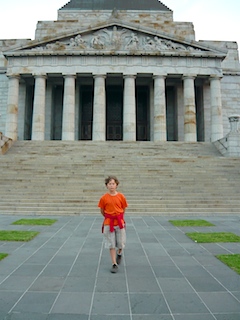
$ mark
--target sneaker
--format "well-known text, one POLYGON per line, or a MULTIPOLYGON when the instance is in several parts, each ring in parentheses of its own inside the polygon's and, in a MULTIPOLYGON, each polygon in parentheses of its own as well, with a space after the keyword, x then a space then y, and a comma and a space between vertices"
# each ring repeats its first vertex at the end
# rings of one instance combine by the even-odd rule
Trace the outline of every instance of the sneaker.
POLYGON ((118 267, 115 263, 113 266, 112 264, 111 273, 117 273, 118 271, 118 267))
POLYGON ((117 254, 117 256, 116 261, 118 265, 120 265, 122 257, 122 255, 117 254))

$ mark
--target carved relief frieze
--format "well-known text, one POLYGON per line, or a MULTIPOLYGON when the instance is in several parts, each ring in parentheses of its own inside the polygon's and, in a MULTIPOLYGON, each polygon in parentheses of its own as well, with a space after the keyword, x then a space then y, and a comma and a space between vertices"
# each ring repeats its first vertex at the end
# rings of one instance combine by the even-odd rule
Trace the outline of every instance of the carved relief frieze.
POLYGON ((52 57, 52 65, 58 65, 58 57, 52 57))
POLYGON ((37 66, 42 66, 43 64, 43 57, 39 56, 41 57, 37 57, 37 66))
POLYGON ((131 53, 135 52, 156 53, 160 53, 166 51, 183 52, 189 52, 205 51, 196 47, 181 43, 176 42, 172 40, 135 31, 117 26, 111 26, 111 27, 98 30, 94 32, 83 34, 78 34, 73 37, 61 40, 32 48, 31 51, 65 51, 92 52, 96 51, 101 52, 114 52, 118 51, 122 52, 126 51, 131 53))
POLYGON ((172 57, 172 64, 173 66, 177 66, 179 61, 178 62, 178 57, 172 57))
POLYGON ((28 64, 28 58, 27 57, 23 57, 21 60, 21 65, 23 66, 27 66, 28 64))
POLYGON ((148 66, 148 60, 146 56, 143 56, 141 60, 142 62, 142 66, 148 66))
POLYGON ((193 64, 193 60, 192 59, 188 57, 187 60, 187 66, 192 66, 193 64))
POLYGON ((70 66, 72 65, 72 56, 69 57, 68 55, 67 60, 67 65, 70 66))

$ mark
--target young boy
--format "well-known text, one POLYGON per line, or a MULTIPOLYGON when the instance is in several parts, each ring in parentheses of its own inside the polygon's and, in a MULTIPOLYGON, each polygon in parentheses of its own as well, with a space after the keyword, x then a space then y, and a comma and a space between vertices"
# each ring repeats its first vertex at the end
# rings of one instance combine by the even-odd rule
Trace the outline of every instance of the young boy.
POLYGON ((104 218, 103 225, 103 231, 105 239, 105 247, 110 249, 110 256, 112 261, 112 265, 111 272, 115 274, 118 270, 118 265, 120 264, 122 255, 122 250, 124 249, 126 240, 125 223, 124 216, 125 210, 128 205, 125 196, 121 193, 116 191, 119 184, 118 179, 114 176, 110 176, 105 179, 105 184, 108 190, 108 192, 101 197, 99 201, 98 206, 104 218), (118 249, 116 253, 116 248, 118 249))

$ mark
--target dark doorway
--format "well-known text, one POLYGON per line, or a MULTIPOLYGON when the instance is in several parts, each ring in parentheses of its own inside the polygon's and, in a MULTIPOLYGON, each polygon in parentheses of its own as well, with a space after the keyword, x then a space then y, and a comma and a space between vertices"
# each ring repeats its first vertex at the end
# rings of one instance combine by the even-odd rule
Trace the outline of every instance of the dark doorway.
POLYGON ((137 86, 136 89, 136 119, 137 123, 136 134, 136 140, 139 141, 148 141, 150 140, 150 136, 149 115, 149 104, 150 106, 149 99, 149 86, 137 86))
POLYGON ((52 128, 51 139, 54 140, 61 140, 62 138, 62 126, 63 106, 63 85, 56 85, 53 89, 53 95, 52 114, 52 128))
POLYGON ((204 121, 204 117, 203 98, 203 88, 202 86, 198 86, 196 87, 195 88, 195 95, 196 113, 197 132, 197 141, 205 141, 205 134, 204 121))
POLYGON ((113 86, 109 85, 108 87, 107 85, 106 102, 106 109, 107 107, 106 114, 106 140, 122 140, 123 138, 122 130, 123 124, 123 90, 122 86, 116 86, 118 85, 113 86))
POLYGON ((79 139, 82 140, 92 140, 92 132, 93 112, 93 86, 91 85, 85 85, 87 86, 82 86, 80 90, 80 104, 79 125, 79 139))
POLYGON ((177 141, 178 139, 178 132, 177 127, 178 129, 177 112, 176 102, 175 93, 175 87, 171 86, 166 88, 166 113, 167 133, 167 141, 177 141))
POLYGON ((24 140, 31 140, 32 132, 32 126, 33 108, 34 90, 34 85, 27 85, 26 88, 26 99, 25 110, 25 114, 24 133, 24 140))

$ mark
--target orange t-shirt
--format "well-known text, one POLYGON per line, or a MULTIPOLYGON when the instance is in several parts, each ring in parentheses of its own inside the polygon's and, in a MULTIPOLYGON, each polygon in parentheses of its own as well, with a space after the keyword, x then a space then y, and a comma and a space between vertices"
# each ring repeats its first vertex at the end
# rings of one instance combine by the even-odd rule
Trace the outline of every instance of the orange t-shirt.
MULTIPOLYGON (((104 194, 100 199, 98 205, 98 207, 104 210, 104 214, 105 213, 115 216, 113 215, 117 215, 121 213, 124 213, 125 209, 128 205, 125 197, 123 194, 118 192, 116 195, 111 195, 108 193, 104 194)), ((110 218, 105 218, 104 223, 104 225, 110 225, 110 218)), ((118 225, 118 220, 116 219, 114 219, 114 226, 118 225)), ((125 223, 124 219, 122 222, 125 223)))

